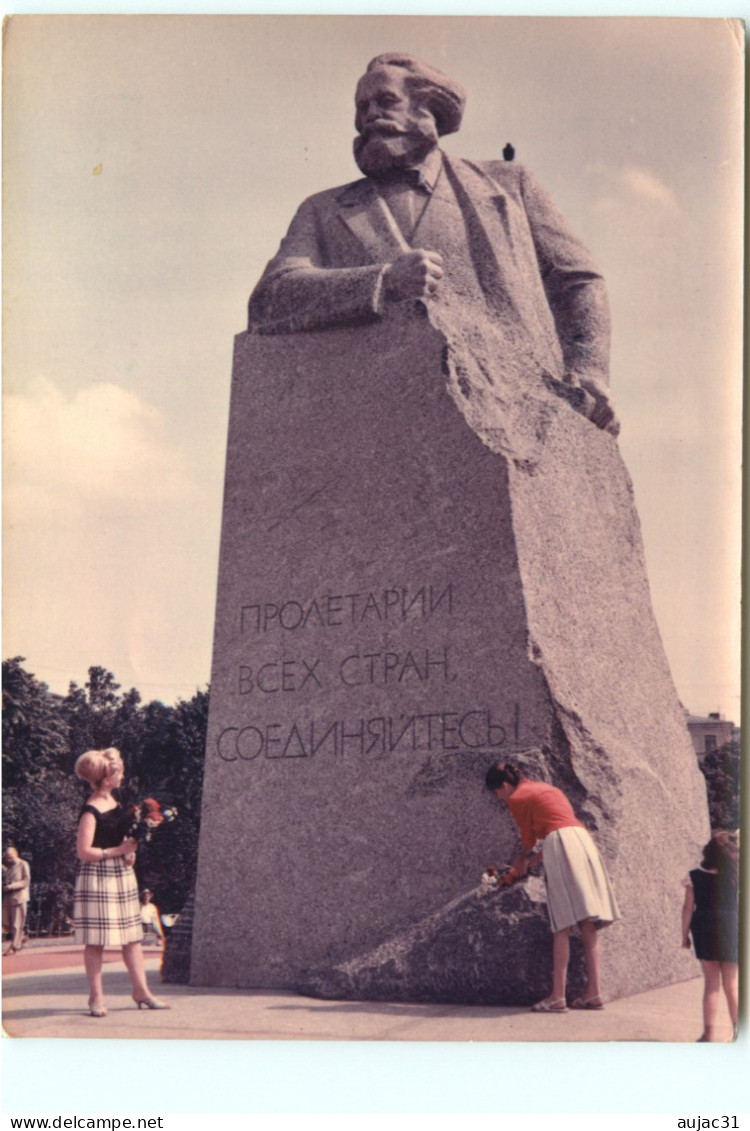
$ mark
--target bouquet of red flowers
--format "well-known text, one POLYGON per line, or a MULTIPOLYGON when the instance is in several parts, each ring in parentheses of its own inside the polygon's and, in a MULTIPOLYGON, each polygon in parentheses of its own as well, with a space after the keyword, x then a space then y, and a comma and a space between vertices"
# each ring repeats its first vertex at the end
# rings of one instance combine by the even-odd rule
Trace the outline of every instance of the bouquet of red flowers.
POLYGON ((131 819, 128 835, 139 841, 150 841, 153 831, 164 823, 168 823, 174 820, 178 814, 177 808, 173 806, 164 806, 156 799, 148 796, 141 801, 131 804, 128 809, 128 813, 131 819))
POLYGON ((501 888, 513 884, 518 878, 518 871, 512 866, 507 866, 501 871, 494 866, 488 866, 482 876, 480 887, 481 893, 486 893, 494 889, 501 888))

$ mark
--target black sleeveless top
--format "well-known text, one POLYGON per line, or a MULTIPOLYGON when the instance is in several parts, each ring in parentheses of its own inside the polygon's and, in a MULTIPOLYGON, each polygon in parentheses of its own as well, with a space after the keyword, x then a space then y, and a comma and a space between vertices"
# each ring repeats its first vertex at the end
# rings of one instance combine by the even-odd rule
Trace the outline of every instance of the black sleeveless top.
POLYGON ((117 806, 103 813, 90 804, 83 805, 79 818, 87 811, 95 815, 96 823, 93 846, 100 848, 111 848, 118 847, 126 837, 131 818, 118 802, 117 806))

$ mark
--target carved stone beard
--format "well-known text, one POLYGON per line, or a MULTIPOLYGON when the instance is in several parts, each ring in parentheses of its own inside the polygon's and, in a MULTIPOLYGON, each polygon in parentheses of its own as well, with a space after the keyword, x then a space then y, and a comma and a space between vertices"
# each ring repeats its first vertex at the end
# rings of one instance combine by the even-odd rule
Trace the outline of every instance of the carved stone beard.
POLYGON ((405 131, 396 128, 374 127, 366 130, 354 140, 353 149, 356 162, 360 170, 364 175, 377 179, 392 171, 420 166, 439 141, 434 119, 426 112, 423 116, 411 118, 405 131))

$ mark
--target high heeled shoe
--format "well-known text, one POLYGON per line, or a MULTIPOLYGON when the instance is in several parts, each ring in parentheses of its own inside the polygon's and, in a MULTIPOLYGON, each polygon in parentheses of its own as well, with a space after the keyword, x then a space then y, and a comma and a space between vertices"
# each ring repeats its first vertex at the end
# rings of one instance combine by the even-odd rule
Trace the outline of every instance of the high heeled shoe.
POLYGON ((88 1004, 90 1016, 97 1018, 102 1018, 107 1016, 107 1008, 102 1001, 102 1003, 95 1004, 92 999, 89 999, 88 1004))
POLYGON ((170 1005, 150 995, 144 998, 138 999, 133 994, 133 1000, 139 1010, 143 1007, 153 1010, 171 1009, 170 1005))

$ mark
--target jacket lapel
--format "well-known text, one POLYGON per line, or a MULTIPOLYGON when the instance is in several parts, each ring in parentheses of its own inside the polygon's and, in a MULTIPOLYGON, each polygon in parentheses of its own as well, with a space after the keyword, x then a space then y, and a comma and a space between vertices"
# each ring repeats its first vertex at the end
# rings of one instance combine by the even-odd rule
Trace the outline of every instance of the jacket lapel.
POLYGON ((492 178, 486 170, 468 160, 455 161, 443 153, 444 167, 453 185, 462 208, 466 207, 467 201, 473 208, 484 203, 480 218, 492 245, 499 248, 505 247, 509 255, 515 259, 515 234, 512 214, 516 206, 496 180, 492 178))
MULTIPOLYGON (((444 174, 449 178, 463 211, 467 206, 475 213, 491 248, 506 249, 501 257, 515 258, 514 224, 512 215, 515 205, 497 182, 484 170, 470 161, 452 159, 443 151, 444 174)), ((338 217, 344 226, 360 245, 373 263, 382 262, 397 254, 411 250, 411 246, 405 239, 387 205, 371 181, 363 179, 347 186, 337 197, 338 217)))
POLYGON ((363 247, 374 263, 389 259, 392 255, 411 250, 384 200, 369 180, 361 180, 347 187, 336 200, 339 206, 338 216, 348 230, 363 247))

